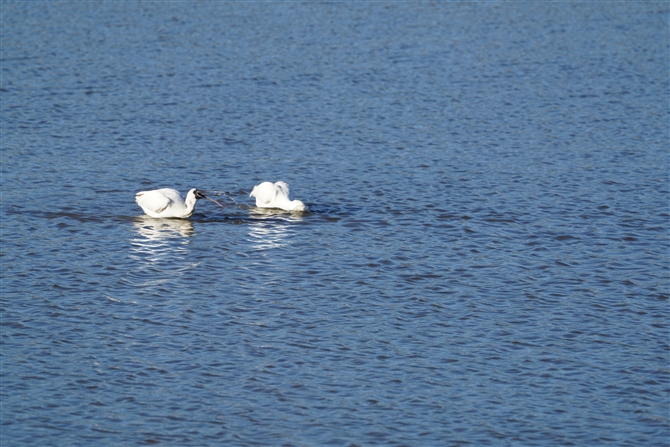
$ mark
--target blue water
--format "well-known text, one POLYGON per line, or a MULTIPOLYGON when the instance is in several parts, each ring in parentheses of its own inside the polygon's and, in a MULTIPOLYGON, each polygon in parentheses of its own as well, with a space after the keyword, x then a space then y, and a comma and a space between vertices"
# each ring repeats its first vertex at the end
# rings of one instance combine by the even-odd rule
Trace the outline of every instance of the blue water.
POLYGON ((669 8, 666 2, 295 3, 291 2, 2 2, 1 9, 2 280, 0 442, 1 446, 535 446, 670 446, 669 233, 669 8), (190 220, 148 219, 134 202, 134 192, 162 187, 206 189, 228 205, 222 209, 203 199, 190 220), (248 196, 254 184, 283 179, 312 210, 304 215, 258 211, 248 196))

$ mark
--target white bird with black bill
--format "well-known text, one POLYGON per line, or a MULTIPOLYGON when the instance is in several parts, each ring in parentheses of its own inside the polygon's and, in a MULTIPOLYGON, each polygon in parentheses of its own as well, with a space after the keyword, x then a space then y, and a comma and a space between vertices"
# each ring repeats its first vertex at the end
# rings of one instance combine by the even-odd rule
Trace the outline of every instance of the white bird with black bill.
POLYGON ((206 196, 202 191, 195 188, 189 190, 184 200, 177 190, 169 188, 156 189, 158 190, 142 191, 137 193, 135 199, 137 203, 148 216, 156 218, 188 218, 193 214, 197 200, 201 198, 207 199, 222 207, 226 207, 219 202, 206 196))

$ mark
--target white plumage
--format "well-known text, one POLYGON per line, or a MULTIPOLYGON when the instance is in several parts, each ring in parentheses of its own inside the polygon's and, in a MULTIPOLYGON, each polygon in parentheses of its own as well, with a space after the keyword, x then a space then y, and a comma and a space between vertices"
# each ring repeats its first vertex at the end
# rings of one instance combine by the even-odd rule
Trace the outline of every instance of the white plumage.
POLYGON ((254 187, 249 197, 256 197, 256 206, 260 208, 278 208, 287 211, 306 211, 307 208, 303 202, 299 200, 290 200, 290 189, 288 184, 282 181, 274 183, 268 182, 264 182, 254 187))
MULTIPOLYGON (((170 188, 164 188, 150 191, 142 191, 137 193, 135 199, 138 204, 148 216, 156 218, 187 218, 191 216, 194 211, 195 205, 198 199, 203 198, 207 198, 201 191, 194 188, 188 192, 184 200, 179 192, 170 188)), ((216 203, 218 202, 208 198, 216 203)))

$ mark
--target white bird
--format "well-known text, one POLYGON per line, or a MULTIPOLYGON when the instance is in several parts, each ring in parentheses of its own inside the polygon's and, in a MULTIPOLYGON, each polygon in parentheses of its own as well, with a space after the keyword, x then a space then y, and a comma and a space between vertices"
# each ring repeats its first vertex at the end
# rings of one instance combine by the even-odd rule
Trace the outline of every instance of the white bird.
POLYGON ((260 208, 278 208, 287 211, 306 211, 307 207, 301 200, 289 200, 290 190, 289 185, 283 181, 279 181, 274 184, 270 182, 264 182, 254 187, 249 197, 256 197, 256 206, 260 208))
POLYGON ((204 195, 203 192, 194 188, 187 193, 185 201, 181 196, 179 192, 170 188, 164 188, 150 191, 142 191, 137 193, 135 199, 138 204, 148 216, 156 218, 187 218, 191 216, 194 211, 195 205, 198 199, 205 198, 214 202, 221 206, 225 206, 220 203, 204 195))

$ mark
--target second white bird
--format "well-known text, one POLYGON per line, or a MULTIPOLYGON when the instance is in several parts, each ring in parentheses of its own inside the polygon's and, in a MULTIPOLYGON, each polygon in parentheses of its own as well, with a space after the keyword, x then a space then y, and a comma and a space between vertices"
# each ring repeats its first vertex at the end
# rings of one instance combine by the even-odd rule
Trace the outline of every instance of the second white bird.
POLYGON ((282 181, 274 183, 268 182, 264 182, 254 187, 249 197, 256 197, 256 206, 260 208, 278 208, 287 211, 307 211, 306 205, 301 200, 290 200, 290 189, 288 184, 282 181))

